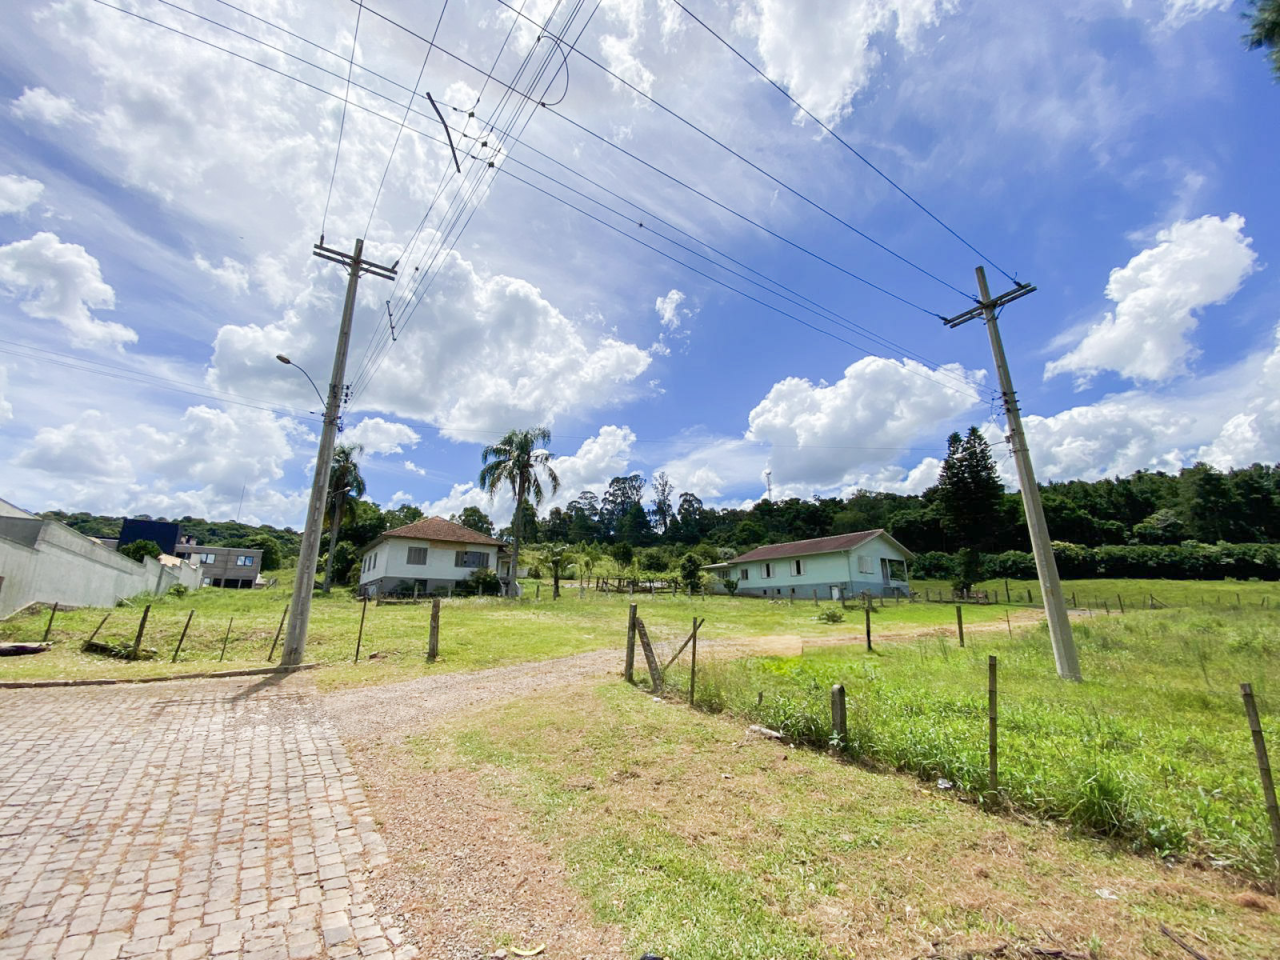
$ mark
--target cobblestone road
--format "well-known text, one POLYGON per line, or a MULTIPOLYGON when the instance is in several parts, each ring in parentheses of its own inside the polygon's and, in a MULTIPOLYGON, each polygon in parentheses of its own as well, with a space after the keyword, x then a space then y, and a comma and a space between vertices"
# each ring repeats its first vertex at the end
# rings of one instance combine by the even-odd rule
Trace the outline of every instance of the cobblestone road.
POLYGON ((207 956, 257 958, 361 957, 407 960, 416 954, 388 919, 376 916, 367 892, 368 872, 387 861, 355 774, 331 725, 317 718, 305 678, 297 676, 123 686, 0 691, 0 960, 112 960, 117 957, 185 960, 207 956))

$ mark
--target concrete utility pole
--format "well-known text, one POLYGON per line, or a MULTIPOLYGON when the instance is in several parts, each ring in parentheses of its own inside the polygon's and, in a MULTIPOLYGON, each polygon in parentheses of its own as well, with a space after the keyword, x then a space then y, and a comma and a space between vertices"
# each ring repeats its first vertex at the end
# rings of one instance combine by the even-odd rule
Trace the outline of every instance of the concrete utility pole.
POLYGON ((367 273, 385 279, 395 279, 397 266, 388 267, 362 260, 363 239, 356 240, 353 254, 349 255, 325 246, 322 235, 320 244, 313 245, 314 255, 348 267, 349 277, 324 417, 312 488, 298 562, 298 566, 281 665, 296 666, 302 663, 314 584, 324 510, 327 499, 331 465, 345 389, 344 379, 354 307, 360 275, 367 273))
POLYGON ((984 268, 979 266, 975 269, 981 302, 975 307, 943 322, 951 329, 979 316, 985 319, 996 367, 1009 430, 1008 440, 1015 460, 1028 527, 1044 603, 1058 673, 1061 678, 1077 681, 1082 680, 1076 650, 1047 526, 1006 358, 998 328, 996 309, 1035 291, 1037 287, 1020 283, 1012 290, 995 298, 991 297, 984 268))

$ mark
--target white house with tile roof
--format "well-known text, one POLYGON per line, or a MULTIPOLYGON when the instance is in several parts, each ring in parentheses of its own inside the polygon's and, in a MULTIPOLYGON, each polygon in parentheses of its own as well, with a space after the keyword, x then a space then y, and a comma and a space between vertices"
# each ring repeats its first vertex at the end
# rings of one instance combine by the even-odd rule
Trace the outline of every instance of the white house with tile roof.
POLYGON ((504 542, 440 517, 430 517, 386 532, 370 543, 361 554, 360 595, 368 596, 416 592, 421 595, 447 591, 460 585, 478 569, 488 569, 502 577, 506 577, 509 558, 504 542))
POLYGON ((703 568, 721 581, 738 580, 737 595, 791 598, 811 598, 816 591, 821 599, 852 598, 864 592, 877 596, 910 595, 907 565, 915 556, 882 529, 758 547, 729 561, 703 568))

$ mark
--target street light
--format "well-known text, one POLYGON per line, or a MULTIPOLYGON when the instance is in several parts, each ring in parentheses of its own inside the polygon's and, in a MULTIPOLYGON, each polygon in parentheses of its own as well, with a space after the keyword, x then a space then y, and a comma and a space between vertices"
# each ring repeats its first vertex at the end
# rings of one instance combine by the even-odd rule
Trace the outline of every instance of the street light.
POLYGON ((306 371, 299 365, 283 354, 277 354, 275 359, 286 365, 290 365, 296 367, 305 376, 312 386, 323 407, 327 403, 318 389, 314 381, 306 371))

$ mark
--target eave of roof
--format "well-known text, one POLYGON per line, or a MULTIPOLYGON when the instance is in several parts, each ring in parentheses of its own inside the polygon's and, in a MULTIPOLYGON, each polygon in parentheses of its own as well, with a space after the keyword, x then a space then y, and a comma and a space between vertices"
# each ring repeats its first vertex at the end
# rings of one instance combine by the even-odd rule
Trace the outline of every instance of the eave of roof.
POLYGON ((885 539, 898 548, 909 559, 914 559, 914 554, 897 541, 881 528, 872 530, 792 542, 760 546, 741 555, 730 562, 738 563, 826 553, 845 552, 879 537, 885 539))
POLYGON ((473 545, 495 546, 501 549, 505 547, 504 541, 494 538, 440 517, 432 517, 419 520, 383 533, 359 552, 361 556, 389 539, 399 539, 422 540, 473 545))

